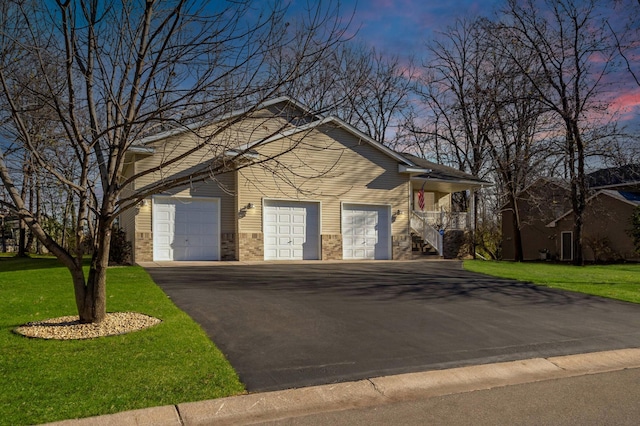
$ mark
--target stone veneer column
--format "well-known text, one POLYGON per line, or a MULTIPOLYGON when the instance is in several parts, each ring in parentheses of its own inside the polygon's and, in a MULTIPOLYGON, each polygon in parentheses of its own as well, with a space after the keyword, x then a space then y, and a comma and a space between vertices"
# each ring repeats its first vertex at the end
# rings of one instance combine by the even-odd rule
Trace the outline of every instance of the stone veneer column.
POLYGON ((342 236, 339 234, 335 235, 329 234, 321 234, 321 242, 322 260, 342 260, 343 256, 342 243, 342 236))
POLYGON ((237 260, 236 247, 236 233, 222 233, 220 236, 220 260, 225 261, 233 261, 237 260))
POLYGON ((151 232, 135 232, 134 262, 153 261, 153 236, 151 232))
POLYGON ((238 236, 238 260, 243 261, 253 261, 264 260, 264 238, 262 233, 240 233, 238 236))
POLYGON ((392 260, 412 260, 412 244, 410 235, 394 235, 392 238, 392 260))

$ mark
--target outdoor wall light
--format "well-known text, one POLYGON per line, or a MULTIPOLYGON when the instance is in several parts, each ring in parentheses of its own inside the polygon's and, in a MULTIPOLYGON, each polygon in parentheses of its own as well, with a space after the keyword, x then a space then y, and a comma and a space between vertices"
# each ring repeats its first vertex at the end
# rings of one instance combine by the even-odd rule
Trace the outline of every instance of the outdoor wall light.
POLYGON ((246 209, 255 209, 255 204, 253 203, 248 203, 246 207, 246 209))
POLYGON ((144 207, 148 206, 148 201, 147 199, 143 199, 138 202, 138 207, 144 207))
POLYGON ((396 212, 396 216, 400 216, 404 214, 405 213, 401 210, 397 210, 396 212))

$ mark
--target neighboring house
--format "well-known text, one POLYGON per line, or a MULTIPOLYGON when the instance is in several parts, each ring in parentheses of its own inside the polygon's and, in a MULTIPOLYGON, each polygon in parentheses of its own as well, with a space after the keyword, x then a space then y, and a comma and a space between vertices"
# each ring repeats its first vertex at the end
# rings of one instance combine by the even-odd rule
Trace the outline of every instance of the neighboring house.
POLYGON ((236 166, 203 182, 193 183, 154 195, 121 215, 120 222, 133 246, 135 261, 208 260, 268 260, 411 259, 416 245, 412 238, 428 241, 443 254, 442 238, 434 224, 449 229, 466 227, 470 222, 465 214, 451 215, 451 192, 466 190, 472 191, 489 183, 467 174, 411 156, 398 153, 377 142, 337 118, 314 116, 302 105, 288 98, 279 98, 256 107, 248 116, 241 112, 229 114, 218 122, 196 125, 166 132, 143 139, 127 153, 128 166, 124 171, 124 179, 143 170, 151 169, 170 158, 178 158, 199 142, 193 133, 212 134, 223 120, 238 121, 216 136, 216 151, 204 150, 195 155, 188 155, 173 164, 135 182, 135 190, 152 188, 156 184, 202 169, 221 167, 233 161, 236 166), (422 188, 428 201, 424 215, 415 200, 422 188))
POLYGON ((0 252, 18 252, 18 238, 20 227, 20 222, 17 216, 12 214, 7 211, 0 211, 0 252))
MULTIPOLYGON (((599 170, 588 175, 591 194, 586 201, 583 221, 583 258, 588 261, 640 260, 640 256, 635 252, 633 242, 628 232, 631 227, 631 217, 635 208, 640 205, 640 165, 630 165, 622 167, 599 170)), ((574 221, 569 188, 560 183, 547 179, 540 179, 520 193, 518 197, 518 213, 520 217, 524 260, 547 258, 565 261, 570 261, 574 259, 575 242, 573 232, 574 221)), ((508 203, 502 210, 503 260, 514 260, 514 236, 515 222, 513 216, 516 210, 508 203)))
POLYGON ((554 257, 556 252, 556 231, 546 226, 552 221, 571 208, 570 197, 570 189, 561 182, 547 178, 540 178, 520 192, 516 198, 517 209, 509 202, 501 208, 502 222, 502 260, 515 260, 516 246, 516 227, 519 222, 522 244, 523 260, 536 260, 550 256, 554 257))
MULTIPOLYGON (((585 261, 603 261, 640 260, 640 255, 636 253, 632 238, 628 235, 628 231, 631 227, 631 217, 635 208, 640 206, 640 193, 611 190, 599 190, 587 200, 583 221, 583 257, 585 261)), ((570 261, 574 259, 574 240, 573 236, 574 216, 573 211, 570 210, 548 224, 549 229, 554 230, 556 237, 556 243, 555 252, 559 260, 570 261)))

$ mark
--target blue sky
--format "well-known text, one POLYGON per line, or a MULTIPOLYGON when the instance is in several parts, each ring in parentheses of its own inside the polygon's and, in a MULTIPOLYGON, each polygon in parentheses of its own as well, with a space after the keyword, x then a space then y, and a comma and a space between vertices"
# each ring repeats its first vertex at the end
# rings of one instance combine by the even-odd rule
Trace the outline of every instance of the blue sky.
POLYGON ((491 15, 496 6, 503 2, 499 0, 461 0, 457 1, 445 0, 342 0, 341 4, 345 14, 355 9, 353 28, 358 29, 357 40, 375 47, 381 52, 402 55, 418 54, 424 47, 425 43, 432 38, 439 31, 445 30, 447 26, 452 25, 456 19, 468 16, 491 15))

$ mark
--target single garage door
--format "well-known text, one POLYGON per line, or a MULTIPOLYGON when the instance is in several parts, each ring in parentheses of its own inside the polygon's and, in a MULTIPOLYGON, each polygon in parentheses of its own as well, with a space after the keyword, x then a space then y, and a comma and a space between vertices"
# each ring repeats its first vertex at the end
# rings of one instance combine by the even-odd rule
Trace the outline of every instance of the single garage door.
POLYGON ((155 261, 215 260, 219 260, 219 215, 219 200, 214 198, 197 198, 153 197, 153 256, 155 261))
POLYGON ((373 205, 343 204, 342 217, 343 259, 382 260, 391 258, 390 253, 391 249, 390 238, 390 206, 373 205))
POLYGON ((319 203, 309 202, 285 201, 265 200, 264 205, 264 260, 319 260, 320 231, 319 220, 319 203))

